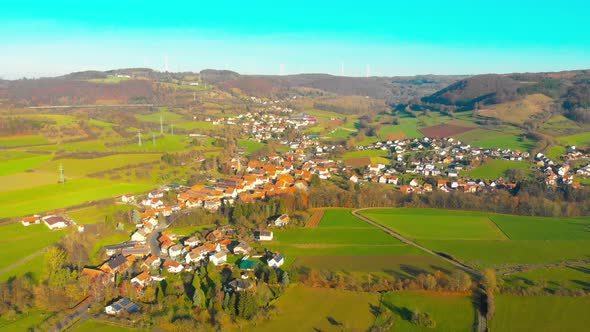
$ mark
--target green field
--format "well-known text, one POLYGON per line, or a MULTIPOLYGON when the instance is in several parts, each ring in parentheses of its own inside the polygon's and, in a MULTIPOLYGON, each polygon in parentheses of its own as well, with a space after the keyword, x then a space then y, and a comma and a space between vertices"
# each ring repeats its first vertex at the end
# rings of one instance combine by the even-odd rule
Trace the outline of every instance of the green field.
POLYGON ((551 159, 555 160, 559 160, 559 157, 563 156, 566 154, 567 150, 564 146, 555 145, 548 148, 545 152, 545 154, 551 159))
POLYGON ((45 185, 33 188, 0 192, 0 218, 19 216, 36 213, 72 206, 90 201, 98 200, 116 196, 128 193, 134 193, 146 191, 152 189, 152 185, 122 183, 92 179, 74 179, 64 184, 56 184, 45 185))
POLYGON ((261 149, 265 146, 265 144, 247 139, 240 139, 242 140, 238 140, 238 145, 239 144, 241 148, 245 148, 246 149, 246 153, 250 154, 257 151, 261 149))
POLYGON ((470 265, 477 267, 504 267, 523 264, 545 264, 589 259, 590 253, 590 234, 588 230, 589 220, 581 218, 565 219, 499 215, 487 213, 430 209, 374 209, 361 212, 366 216, 395 230, 401 234, 414 239, 419 243, 432 250, 446 253, 470 265))
POLYGON ((20 136, 8 136, 0 137, 0 147, 13 147, 31 145, 35 145, 46 144, 50 142, 43 137, 38 135, 22 135, 20 136))
POLYGON ((379 295, 375 293, 366 293, 327 289, 310 288, 299 286, 291 286, 275 303, 278 314, 273 320, 265 322, 252 329, 258 331, 282 331, 287 330, 291 327, 299 331, 366 331, 371 325, 375 317, 371 314, 371 306, 378 306, 379 300, 379 295), (337 326, 334 322, 338 322, 342 326, 337 326))
POLYGON ((131 144, 119 146, 112 148, 113 151, 124 152, 164 152, 181 151, 187 149, 190 142, 184 135, 173 135, 167 134, 162 138, 157 137, 156 133, 155 145, 153 143, 151 134, 142 134, 142 146, 138 145, 136 140, 131 144))
POLYGON ((503 277, 504 282, 502 287, 509 289, 525 289, 531 287, 542 287, 546 290, 555 291, 562 288, 566 289, 590 291, 590 265, 584 265, 580 266, 569 266, 539 269, 523 272, 510 274, 503 277))
POLYGON ((31 311, 25 314, 19 315, 15 321, 10 321, 0 318, 0 330, 7 331, 29 331, 36 326, 42 322, 50 316, 50 314, 39 311, 31 311))
POLYGON ((361 220, 352 215, 351 210, 347 209, 325 209, 324 214, 322 218, 320 223, 319 228, 373 228, 372 226, 361 220))
POLYGON ((586 147, 590 146, 590 132, 586 132, 582 133, 568 136, 560 137, 558 140, 564 144, 570 145, 574 145, 578 147, 586 147))
POLYGON ((505 240, 506 238, 498 228, 484 215, 480 213, 474 213, 450 211, 436 211, 436 215, 432 215, 433 210, 423 209, 372 209, 361 212, 363 215, 377 222, 395 230, 399 233, 407 237, 420 240, 420 239, 461 240, 505 240))
POLYGON ((362 158, 365 157, 385 157, 389 155, 389 151, 383 150, 378 150, 373 149, 369 150, 362 150, 345 153, 342 157, 342 159, 362 158))
POLYGON ((56 172, 61 164, 63 166, 66 174, 76 176, 83 176, 95 173, 106 171, 117 168, 158 161, 160 160, 160 154, 133 154, 113 155, 104 157, 88 159, 60 159, 45 163, 36 168, 37 170, 51 172, 56 172))
POLYGON ((501 177, 504 177, 507 171, 513 169, 518 169, 522 170, 526 173, 530 173, 530 164, 525 161, 513 161, 501 159, 494 159, 486 162, 482 165, 470 171, 463 173, 471 178, 478 179, 495 180, 501 177))
POLYGON ((590 324, 590 317, 587 313, 590 306, 590 297, 585 297, 575 298, 571 297, 551 296, 526 296, 504 295, 497 295, 495 300, 496 306, 496 313, 490 325, 492 331, 553 331, 557 332, 566 331, 587 331, 590 324))
POLYGON ((511 133, 508 131, 499 131, 480 128, 458 135, 457 138, 470 144, 475 147, 488 148, 508 148, 514 150, 529 151, 535 146, 535 142, 529 139, 525 141, 522 140, 522 134, 518 132, 511 133))
POLYGON ((192 226, 170 227, 166 229, 180 236, 190 236, 198 232, 200 232, 206 229, 215 229, 217 225, 213 224, 209 224, 205 225, 192 226))
POLYGON ((4 154, 0 160, 2 166, 0 169, 0 176, 14 174, 26 171, 34 168, 38 165, 42 163, 51 159, 53 157, 50 155, 42 155, 26 154, 29 156, 25 157, 22 156, 18 157, 4 154))
POLYGON ((67 230, 51 231, 43 224, 33 225, 26 227, 19 223, 5 225, 0 226, 0 249, 3 253, 3 258, 0 262, 0 269, 6 268, 17 261, 42 249, 56 242, 66 234, 67 230))
POLYGON ((68 216, 74 220, 79 224, 93 224, 105 221, 105 218, 114 216, 115 213, 120 212, 129 212, 137 208, 131 205, 114 204, 106 206, 91 206, 69 211, 67 213, 68 216))
POLYGON ((87 332, 101 332, 105 331, 114 332, 124 332, 143 331, 143 330, 132 328, 120 326, 109 323, 91 319, 84 322, 79 325, 72 331, 87 332))
POLYGON ((466 295, 448 294, 422 291, 412 292, 394 292, 385 294, 383 301, 384 305, 394 313, 395 319, 393 331, 446 331, 450 332, 461 331, 472 331, 475 315, 475 310, 471 302, 470 297, 466 295), (410 312, 416 310, 430 314, 436 323, 436 327, 432 329, 417 326, 411 323, 410 317, 410 312))
POLYGON ((0 283, 4 283, 10 279, 26 275, 30 275, 36 282, 40 282, 44 276, 45 270, 45 255, 41 254, 11 269, 0 275, 0 283))

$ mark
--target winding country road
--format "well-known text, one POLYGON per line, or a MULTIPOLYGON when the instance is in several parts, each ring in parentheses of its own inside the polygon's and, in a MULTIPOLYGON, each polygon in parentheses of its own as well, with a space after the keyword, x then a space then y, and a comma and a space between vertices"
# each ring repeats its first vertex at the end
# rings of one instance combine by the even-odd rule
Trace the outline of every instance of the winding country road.
POLYGON ((449 258, 444 255, 431 250, 403 236, 392 229, 375 222, 372 220, 360 214, 359 211, 374 209, 375 208, 365 208, 352 211, 352 214, 356 217, 380 229, 386 233, 394 237, 404 243, 415 247, 427 253, 438 257, 442 259, 455 266, 456 266, 473 275, 479 277, 481 276, 481 272, 466 265, 462 263, 449 258))

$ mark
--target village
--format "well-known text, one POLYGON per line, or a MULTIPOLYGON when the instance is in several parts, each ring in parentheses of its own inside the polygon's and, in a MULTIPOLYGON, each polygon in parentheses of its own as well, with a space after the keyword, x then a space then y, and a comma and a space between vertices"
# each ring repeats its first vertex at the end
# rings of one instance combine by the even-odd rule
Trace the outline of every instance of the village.
MULTIPOLYGON (((343 146, 323 144, 318 137, 311 135, 298 135, 288 141, 283 135, 287 129, 297 129, 315 123, 316 119, 304 113, 293 115, 291 110, 274 105, 271 112, 247 113, 234 118, 207 120, 214 123, 240 126, 250 139, 262 142, 271 138, 280 138, 287 152, 271 154, 258 160, 237 156, 227 162, 232 175, 190 186, 176 185, 163 186, 143 196, 127 194, 117 198, 117 203, 133 205, 143 212, 132 218, 136 228, 127 242, 108 245, 104 247, 108 259, 98 266, 84 268, 81 273, 103 287, 114 284, 124 275, 129 278, 135 292, 140 293, 148 286, 162 281, 168 276, 184 272, 199 274, 204 269, 240 271, 223 285, 227 292, 242 292, 256 286, 254 271, 260 264, 278 270, 288 258, 264 246, 264 242, 273 240, 273 229, 289 226, 290 218, 287 214, 278 215, 269 220, 266 229, 251 229, 247 236, 240 236, 231 225, 220 226, 205 234, 179 235, 167 230, 176 215, 195 209, 203 209, 214 213, 222 207, 268 199, 290 193, 307 192, 313 181, 325 181, 337 176, 356 185, 380 184, 405 194, 421 194, 434 191, 471 193, 499 190, 514 190, 518 183, 501 178, 495 179, 470 178, 467 171, 490 160, 527 161, 534 164, 546 177, 545 183, 549 186, 564 184, 576 187, 580 185, 573 176, 590 177, 590 164, 574 171, 570 166, 570 162, 590 159, 590 154, 570 147, 560 161, 554 161, 540 153, 532 156, 527 152, 508 149, 485 149, 474 147, 452 138, 421 138, 387 141, 356 147, 356 151, 383 150, 391 158, 390 164, 372 162, 371 158, 357 158, 339 159, 334 153, 343 146), (172 195, 175 201, 165 200, 172 195)), ((76 226, 81 233, 85 227, 64 215, 51 214, 46 216, 35 215, 21 219, 23 226, 43 223, 52 230, 76 226)), ((105 313, 110 315, 131 314, 141 309, 128 298, 126 291, 121 290, 119 299, 104 308, 105 313)))

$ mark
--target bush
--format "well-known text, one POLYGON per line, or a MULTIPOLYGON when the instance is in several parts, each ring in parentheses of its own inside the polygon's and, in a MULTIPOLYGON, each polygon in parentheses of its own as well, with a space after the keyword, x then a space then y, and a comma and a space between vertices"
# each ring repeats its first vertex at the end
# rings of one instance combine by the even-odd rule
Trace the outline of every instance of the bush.
POLYGON ((436 327, 436 323, 434 319, 427 313, 420 313, 420 312, 416 310, 416 311, 412 312, 411 322, 416 325, 428 328, 434 328, 436 327))

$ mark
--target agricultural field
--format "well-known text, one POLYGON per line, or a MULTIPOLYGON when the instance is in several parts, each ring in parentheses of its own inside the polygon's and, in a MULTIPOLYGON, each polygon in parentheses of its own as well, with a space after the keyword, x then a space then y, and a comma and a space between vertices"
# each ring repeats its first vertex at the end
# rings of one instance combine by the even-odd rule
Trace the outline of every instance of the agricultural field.
POLYGON ((513 161, 501 159, 492 159, 494 160, 489 160, 482 165, 470 171, 463 173, 468 176, 474 179, 496 180, 497 179, 505 176, 507 171, 513 169, 518 169, 523 170, 524 174, 530 173, 531 169, 529 163, 525 161, 513 161))
POLYGON ((160 154, 125 154, 123 155, 113 155, 104 157, 88 159, 59 159, 49 162, 44 163, 35 169, 39 171, 51 172, 55 173, 62 164, 67 173, 67 174, 75 177, 79 177, 123 167, 127 166, 131 166, 139 164, 155 162, 160 160, 160 154))
POLYGON ((362 211, 362 214, 378 222, 383 224, 433 250, 446 253, 468 264, 478 268, 488 267, 499 268, 517 265, 546 264, 587 259, 590 254, 590 234, 587 230, 590 220, 579 218, 564 219, 499 215, 487 213, 430 209, 374 209, 362 211))
POLYGON ((530 271, 510 274, 503 277, 503 288, 508 289, 524 289, 532 287, 537 287, 554 292, 560 289, 579 290, 590 291, 590 265, 585 265, 556 267, 532 270, 530 271))
POLYGON ((49 230, 44 224, 33 225, 26 227, 19 223, 14 223, 0 226, 0 249, 3 253, 3 258, 0 262, 0 269, 4 269, 15 263, 21 259, 35 253, 56 242, 66 234, 66 230, 54 231, 49 230))
POLYGON ((41 136, 37 135, 20 135, 18 136, 4 136, 0 137, 0 147, 13 147, 33 145, 49 144, 50 142, 45 138, 41 136))
POLYGON ((13 321, 0 318, 0 330, 7 331, 29 331, 36 326, 42 322, 46 319, 49 318, 50 314, 40 311, 34 310, 24 314, 20 315, 13 321))
POLYGON ((128 193, 133 193, 144 192, 153 188, 153 185, 141 184, 133 184, 81 178, 68 181, 64 184, 55 183, 31 188, 7 191, 0 192, 0 218, 13 217, 42 212, 81 204, 89 201, 93 201, 112 197, 128 193))
POLYGON ((589 147, 590 145, 590 132, 583 132, 585 133, 581 133, 562 137, 558 138, 558 139, 562 144, 571 145, 579 147, 589 147))
POLYGON ((422 134, 427 137, 435 138, 456 137, 456 136, 474 129, 473 127, 467 127, 444 123, 446 124, 440 124, 433 126, 428 127, 419 129, 422 134))
POLYGON ((535 115, 548 110, 553 103, 553 99, 543 94, 534 94, 526 96, 523 100, 514 101, 488 106, 484 109, 477 110, 477 115, 489 118, 495 118, 505 122, 517 125, 521 125, 535 115))
POLYGON ((36 166, 42 163, 51 159, 53 157, 50 155, 38 155, 30 153, 14 151, 9 151, 0 153, 0 163, 2 164, 2 168, 0 170, 0 176, 3 176, 23 172, 32 169, 36 166))
POLYGON ((534 296, 497 295, 495 299, 496 311, 490 326, 492 331, 587 331, 590 324, 590 317, 587 313, 587 308, 590 307, 590 298, 586 297, 534 296))
POLYGON ((346 160, 347 159, 360 158, 367 157, 371 158, 372 157, 385 157, 389 155, 389 151, 383 150, 376 150, 373 149, 369 150, 362 150, 345 153, 342 157, 342 159, 346 160))
POLYGON ((385 294, 383 298, 383 304, 393 312, 395 319, 393 331, 446 331, 450 332, 461 331, 472 331, 476 314, 469 295, 453 294, 418 291, 406 291, 402 292, 393 292, 385 294), (432 329, 417 326, 411 323, 411 312, 416 310, 430 314, 436 323, 436 327, 432 329))
POLYGON ((278 313, 274 319, 256 326, 255 331, 276 331, 285 330, 285 327, 296 327, 300 331, 367 331, 376 317, 371 313, 371 307, 379 306, 379 294, 347 291, 330 289, 311 288, 300 286, 291 286, 275 303, 278 313))
POLYGON ((512 130, 508 131, 504 130, 494 130, 479 128, 456 136, 456 138, 468 143, 475 147, 488 148, 508 148, 514 150, 529 151, 535 147, 535 141, 528 139, 524 141, 522 133, 512 130))
POLYGON ((432 272, 436 270, 443 270, 447 271, 451 269, 447 263, 433 256, 425 255, 422 251, 402 243, 378 229, 360 220, 352 215, 348 209, 326 209, 318 228, 275 230, 274 235, 275 240, 267 243, 269 248, 280 251, 288 258, 286 264, 290 265, 303 266, 322 269, 327 268, 334 270, 354 272, 370 272, 383 273, 401 278, 411 278, 422 272, 432 272))
POLYGON ((253 153, 261 149, 265 146, 265 144, 247 139, 242 139, 238 141, 238 142, 241 148, 242 148, 246 149, 246 153, 249 154, 253 153))

